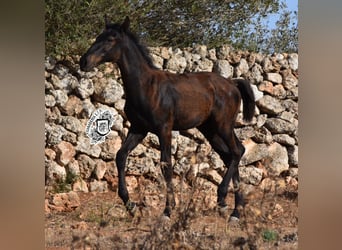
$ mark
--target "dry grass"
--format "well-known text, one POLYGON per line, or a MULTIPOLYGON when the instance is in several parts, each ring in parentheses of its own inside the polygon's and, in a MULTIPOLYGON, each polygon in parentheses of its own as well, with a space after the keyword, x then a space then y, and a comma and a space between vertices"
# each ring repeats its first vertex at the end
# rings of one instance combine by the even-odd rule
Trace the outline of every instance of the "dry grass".
MULTIPOLYGON (((246 194, 247 205, 241 210, 241 218, 239 222, 228 222, 228 218, 220 217, 215 207, 216 191, 215 187, 202 178, 197 178, 193 185, 189 186, 180 178, 174 180, 177 205, 170 219, 166 219, 162 214, 166 198, 162 195, 165 190, 163 184, 140 177, 138 181, 138 185, 131 197, 139 203, 139 208, 133 218, 128 214, 115 192, 110 192, 102 194, 80 194, 82 206, 70 213, 52 213, 46 216, 46 233, 47 247, 65 246, 74 249, 224 249, 263 249, 267 248, 286 249, 297 249, 298 245, 297 232, 297 203, 296 190, 290 190, 286 187, 278 187, 274 185, 264 189, 256 188, 246 194)), ((231 213, 233 206, 233 194, 229 193, 227 199, 231 213)))

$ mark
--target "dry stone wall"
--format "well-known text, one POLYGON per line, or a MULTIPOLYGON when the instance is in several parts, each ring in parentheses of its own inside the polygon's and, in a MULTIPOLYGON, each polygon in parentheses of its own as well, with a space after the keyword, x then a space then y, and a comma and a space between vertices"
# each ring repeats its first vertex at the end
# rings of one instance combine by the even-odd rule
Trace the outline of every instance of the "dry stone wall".
MULTIPOLYGON (((81 72, 75 60, 71 59, 63 63, 56 63, 55 58, 47 57, 45 61, 45 154, 46 190, 52 190, 62 183, 63 187, 74 191, 93 192, 104 192, 111 188, 115 189, 117 184, 117 175, 115 161, 116 154, 127 133, 130 124, 127 120, 123 111, 125 99, 120 73, 116 65, 106 64, 91 72, 81 72), (114 121, 109 134, 103 143, 92 145, 85 131, 87 122, 94 111, 99 108, 109 109, 114 114, 114 121)), ((246 151, 240 163, 240 173, 242 181, 249 185, 258 185, 266 178, 272 178, 284 175, 297 179, 298 171, 298 54, 282 54, 266 55, 241 51, 234 51, 228 46, 208 50, 206 46, 197 46, 193 48, 177 49, 162 47, 150 48, 154 62, 159 69, 177 73, 207 71, 213 71, 227 77, 248 79, 251 83, 257 102, 255 115, 251 123, 245 124, 240 113, 237 120, 235 131, 246 147, 246 151)), ((220 182, 225 169, 223 163, 204 138, 195 128, 183 133, 173 132, 172 143, 172 157, 174 168, 174 174, 184 177, 190 184, 197 176, 215 184, 220 182)), ((127 163, 128 186, 134 186, 136 181, 135 177, 142 175, 147 178, 160 179, 158 138, 151 133, 144 140, 129 156, 127 163)))

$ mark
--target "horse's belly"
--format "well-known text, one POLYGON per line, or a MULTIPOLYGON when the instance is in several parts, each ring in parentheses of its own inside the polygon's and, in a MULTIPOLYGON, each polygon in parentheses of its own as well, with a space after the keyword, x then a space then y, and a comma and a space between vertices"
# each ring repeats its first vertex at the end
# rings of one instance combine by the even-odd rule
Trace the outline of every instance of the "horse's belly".
POLYGON ((199 126, 200 125, 205 121, 207 120, 210 115, 210 106, 208 105, 196 105, 195 103, 192 105, 187 107, 183 107, 183 109, 179 109, 177 113, 176 111, 174 122, 174 127, 173 125, 174 130, 179 130, 188 129, 199 126))

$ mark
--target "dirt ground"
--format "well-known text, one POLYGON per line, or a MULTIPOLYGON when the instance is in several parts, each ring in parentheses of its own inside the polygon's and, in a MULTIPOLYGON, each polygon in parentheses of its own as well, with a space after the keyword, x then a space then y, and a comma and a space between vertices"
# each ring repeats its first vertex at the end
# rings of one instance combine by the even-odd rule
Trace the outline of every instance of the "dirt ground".
MULTIPOLYGON (((71 211, 59 212, 51 210, 45 214, 45 245, 48 250, 59 249, 298 249, 298 185, 291 185, 293 181, 289 176, 273 180, 265 178, 259 186, 242 185, 245 195, 246 205, 241 211, 241 217, 239 221, 228 222, 228 216, 224 219, 216 210, 216 186, 207 180, 199 178, 190 186, 184 182, 178 177, 174 178, 176 201, 177 205, 170 219, 166 219, 162 214, 165 202, 165 188, 163 183, 142 177, 137 177, 137 184, 129 189, 131 199, 139 203, 139 208, 134 217, 128 214, 117 194, 115 184, 113 184, 111 190, 105 193, 78 193, 80 198, 80 206, 71 211)), ((228 205, 231 213, 234 201, 233 193, 229 192, 227 199, 228 205)))

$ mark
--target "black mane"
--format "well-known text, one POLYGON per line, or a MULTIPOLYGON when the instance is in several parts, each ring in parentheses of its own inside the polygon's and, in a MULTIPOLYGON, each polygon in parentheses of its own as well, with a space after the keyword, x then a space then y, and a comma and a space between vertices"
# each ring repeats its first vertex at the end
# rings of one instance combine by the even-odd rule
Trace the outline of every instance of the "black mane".
POLYGON ((131 30, 125 31, 124 32, 121 28, 121 25, 117 23, 113 24, 109 24, 105 27, 108 29, 114 29, 122 32, 126 34, 135 45, 138 49, 146 62, 151 68, 156 68, 154 64, 148 48, 144 45, 140 43, 138 36, 130 31, 131 30))

